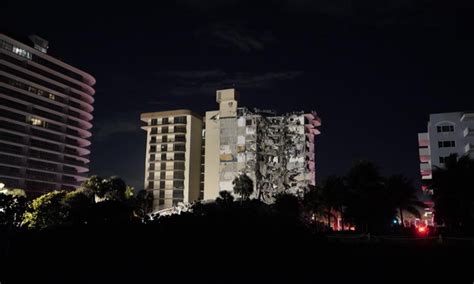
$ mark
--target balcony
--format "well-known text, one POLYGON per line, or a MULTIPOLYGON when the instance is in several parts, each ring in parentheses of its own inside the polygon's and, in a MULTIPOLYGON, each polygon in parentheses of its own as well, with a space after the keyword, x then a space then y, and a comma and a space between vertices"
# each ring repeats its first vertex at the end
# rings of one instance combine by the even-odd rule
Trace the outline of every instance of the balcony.
POLYGON ((463 113, 463 115, 461 117, 461 121, 473 121, 474 119, 474 112, 466 112, 468 113, 463 113))
POLYGON ((468 127, 466 127, 463 132, 464 136, 464 137, 473 136, 474 136, 474 129, 472 129, 468 127))
POLYGON ((464 148, 466 154, 469 154, 474 152, 474 145, 469 143, 467 143, 464 148))
POLYGON ((430 148, 419 148, 419 153, 420 161, 423 163, 428 163, 430 161, 431 157, 430 148))
POLYGON ((429 136, 429 134, 427 133, 418 133, 418 141, 419 147, 428 147, 430 143, 429 136))
POLYGON ((422 179, 431 179, 432 175, 432 168, 430 163, 421 163, 420 166, 420 173, 422 177, 422 179))

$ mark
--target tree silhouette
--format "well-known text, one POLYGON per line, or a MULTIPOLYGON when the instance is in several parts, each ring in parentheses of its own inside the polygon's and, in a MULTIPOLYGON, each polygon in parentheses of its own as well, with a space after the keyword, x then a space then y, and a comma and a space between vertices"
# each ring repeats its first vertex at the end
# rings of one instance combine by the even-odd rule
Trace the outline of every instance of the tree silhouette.
POLYGON ((216 199, 216 203, 225 207, 228 207, 233 204, 234 198, 230 192, 225 190, 219 192, 219 196, 216 199))
POLYGON ((474 228, 474 161, 467 156, 464 156, 458 159, 456 155, 452 155, 446 160, 444 168, 435 168, 433 172, 433 178, 431 186, 433 190, 433 197, 435 204, 435 218, 438 223, 445 223, 451 229, 458 229, 465 230, 474 228))
MULTIPOLYGON (((323 184, 320 188, 320 196, 321 202, 324 208, 325 213, 327 216, 328 222, 328 226, 331 227, 331 216, 333 216, 333 212, 338 211, 343 217, 343 210, 344 206, 347 196, 348 190, 343 178, 336 176, 329 176, 323 183, 323 184)), ((344 223, 344 220, 341 222, 344 223)))
POLYGON ((245 174, 241 174, 235 178, 232 183, 234 187, 234 193, 239 195, 241 196, 241 200, 248 200, 248 199, 253 192, 253 183, 252 179, 245 174))
POLYGON ((357 229, 367 232, 384 229, 389 224, 395 213, 394 208, 390 205, 388 192, 384 185, 383 179, 379 172, 378 168, 372 163, 367 161, 357 161, 350 170, 347 176, 347 184, 349 192, 347 198, 347 208, 345 214, 346 218, 356 225, 357 229))
POLYGON ((400 220, 403 227, 404 225, 404 219, 403 210, 407 211, 412 214, 418 218, 422 218, 419 210, 426 207, 424 203, 418 200, 416 196, 416 190, 412 184, 412 181, 401 175, 395 175, 388 178, 385 183, 390 196, 389 202, 390 201, 394 207, 398 209, 400 216, 400 220))
POLYGON ((143 190, 139 191, 135 198, 135 208, 134 212, 137 217, 141 218, 145 218, 146 214, 151 213, 153 209, 153 193, 150 191, 146 190, 143 190))

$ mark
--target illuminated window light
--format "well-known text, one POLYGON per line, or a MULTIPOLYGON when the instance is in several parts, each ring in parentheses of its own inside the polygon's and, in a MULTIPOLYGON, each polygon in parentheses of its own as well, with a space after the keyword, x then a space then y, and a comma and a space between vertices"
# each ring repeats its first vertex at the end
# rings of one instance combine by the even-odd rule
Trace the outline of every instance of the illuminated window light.
POLYGON ((45 122, 40 119, 34 117, 33 116, 30 120, 31 125, 36 126, 44 126, 45 124, 45 122))
POLYGON ((48 99, 55 100, 55 95, 50 93, 49 93, 48 97, 50 98, 48 99))

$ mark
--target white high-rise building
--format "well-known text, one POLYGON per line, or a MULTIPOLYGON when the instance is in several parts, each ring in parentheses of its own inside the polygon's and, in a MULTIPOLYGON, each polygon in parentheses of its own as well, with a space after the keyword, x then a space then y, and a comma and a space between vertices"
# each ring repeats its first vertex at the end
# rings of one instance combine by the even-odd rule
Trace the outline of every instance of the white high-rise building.
POLYGON ((198 200, 200 192, 201 176, 201 164, 202 118, 188 110, 174 110, 169 111, 146 113, 141 114, 141 120, 145 123, 142 127, 147 133, 145 164, 145 189, 153 192, 154 200, 154 211, 169 208, 180 202, 188 203, 198 200))
POLYGON ((427 132, 418 134, 420 163, 420 172, 423 180, 426 181, 423 186, 423 190, 429 190, 427 185, 432 178, 432 172, 434 168, 438 167, 442 168, 447 157, 455 153, 459 157, 467 155, 474 158, 474 112, 452 112, 448 113, 430 114, 430 119, 428 123, 427 132))

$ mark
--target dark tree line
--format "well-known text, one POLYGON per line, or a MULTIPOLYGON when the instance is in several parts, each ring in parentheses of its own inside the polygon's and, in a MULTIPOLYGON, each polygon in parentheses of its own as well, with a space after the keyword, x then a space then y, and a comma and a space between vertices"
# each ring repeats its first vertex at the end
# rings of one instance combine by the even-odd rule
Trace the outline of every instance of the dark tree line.
POLYGON ((432 183, 428 185, 433 189, 433 197, 435 205, 435 219, 437 223, 446 225, 448 230, 453 231, 474 233, 474 161, 467 156, 462 157, 458 159, 457 155, 452 155, 447 159, 443 168, 436 168, 433 173, 433 178, 432 183))
POLYGON ((345 176, 330 176, 319 186, 308 191, 305 196, 304 201, 305 207, 310 216, 326 220, 329 226, 332 220, 338 216, 342 219, 342 230, 347 225, 353 226, 359 231, 365 232, 386 231, 395 219, 399 216, 404 225, 404 210, 419 218, 421 217, 420 211, 426 206, 416 198, 416 190, 410 180, 400 175, 385 177, 381 175, 376 165, 367 161, 358 161, 345 176))

